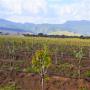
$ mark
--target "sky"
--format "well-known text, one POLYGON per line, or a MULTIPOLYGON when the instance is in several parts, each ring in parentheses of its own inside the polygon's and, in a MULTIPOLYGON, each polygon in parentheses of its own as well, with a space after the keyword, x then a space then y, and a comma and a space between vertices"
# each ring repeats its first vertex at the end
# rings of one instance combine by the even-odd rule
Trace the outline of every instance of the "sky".
POLYGON ((0 0, 0 19, 5 19, 10 20, 15 22, 19 22, 26 23, 24 22, 37 23, 63 23, 67 21, 76 20, 90 20, 90 0, 0 0))

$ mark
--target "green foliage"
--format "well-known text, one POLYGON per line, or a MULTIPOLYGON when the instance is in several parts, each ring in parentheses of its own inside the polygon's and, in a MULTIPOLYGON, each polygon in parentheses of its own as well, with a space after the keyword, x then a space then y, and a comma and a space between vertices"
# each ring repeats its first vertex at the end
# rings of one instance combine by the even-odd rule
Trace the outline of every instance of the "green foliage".
POLYGON ((74 54, 77 59, 81 60, 84 55, 83 53, 83 49, 81 47, 80 50, 76 51, 74 51, 74 54))
POLYGON ((49 55, 48 56, 47 48, 46 48, 42 50, 37 50, 35 54, 32 59, 32 66, 36 72, 41 72, 44 67, 44 71, 45 70, 51 65, 51 59, 49 55))
POLYGON ((51 64, 51 59, 48 53, 48 48, 45 46, 43 50, 37 50, 35 54, 32 59, 32 68, 33 68, 35 72, 39 73, 40 77, 41 75, 41 80, 42 90, 44 90, 44 82, 45 76, 47 72, 47 70, 51 64))

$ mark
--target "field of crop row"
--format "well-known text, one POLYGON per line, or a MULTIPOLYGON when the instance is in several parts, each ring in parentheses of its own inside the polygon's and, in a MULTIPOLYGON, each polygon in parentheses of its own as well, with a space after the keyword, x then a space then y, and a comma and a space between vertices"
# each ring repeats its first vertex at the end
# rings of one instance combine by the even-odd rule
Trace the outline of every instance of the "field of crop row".
MULTIPOLYGON (((71 78, 68 82, 68 83, 72 82, 73 85, 70 86, 70 85, 65 84, 68 90, 90 90, 90 86, 89 88, 90 82, 90 39, 86 39, 68 38, 53 38, 35 37, 26 37, 4 36, 0 36, 0 84, 1 88, 3 88, 3 84, 4 85, 13 81, 15 85, 18 83, 18 86, 22 86, 19 89, 16 89, 12 86, 9 87, 14 88, 13 90, 35 90, 35 89, 25 89, 30 86, 26 85, 25 81, 26 79, 26 82, 31 81, 25 76, 30 73, 34 73, 31 62, 32 62, 32 57, 36 54, 34 53, 38 51, 36 50, 42 50, 46 45, 48 49, 48 53, 51 59, 52 63, 48 69, 47 72, 48 77, 52 77, 55 76, 55 77, 47 80, 46 83, 47 84, 51 84, 50 89, 47 89, 47 86, 50 86, 46 84, 46 88, 45 90, 67 90, 65 89, 63 89, 63 86, 59 80, 55 79, 56 76, 57 77, 71 78), (68 89, 74 86, 75 80, 75 78, 77 83, 77 78, 78 78, 84 82, 88 83, 86 84, 82 84, 82 85, 78 82, 81 86, 79 87, 76 85, 75 89, 68 89), (23 86, 24 85, 20 83, 23 81, 26 86, 24 88, 23 86), (56 82, 56 86, 53 85, 55 84, 52 84, 56 82), (60 86, 57 85, 61 84, 60 85, 60 86), (20 79, 17 78, 19 77, 20 79), (23 87, 24 89, 22 89, 23 87), (85 80, 87 81, 84 81, 85 80), (79 88, 81 89, 78 89, 79 88)), ((32 86, 30 87, 34 88, 33 85, 33 84, 35 80, 39 78, 39 76, 36 76, 35 78, 30 75, 29 76, 33 78, 34 81, 31 83, 32 86)), ((40 88, 40 84, 36 85, 38 85, 35 87, 40 88)), ((66 82, 64 80, 63 78, 62 83, 66 82)), ((7 90, 7 89, 1 89, 0 90, 7 90)), ((39 83, 39 80, 37 80, 37 83, 39 83)), ((8 89, 9 90, 11 90, 13 89, 8 89)), ((41 89, 37 89, 38 90, 40 90, 41 89)))

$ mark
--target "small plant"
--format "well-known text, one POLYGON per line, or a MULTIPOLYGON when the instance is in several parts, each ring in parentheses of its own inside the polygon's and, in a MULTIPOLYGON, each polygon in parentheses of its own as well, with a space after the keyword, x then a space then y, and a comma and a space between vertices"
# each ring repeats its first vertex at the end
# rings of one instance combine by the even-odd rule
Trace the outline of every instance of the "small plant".
POLYGON ((81 75, 80 76, 81 73, 80 69, 81 67, 81 62, 84 55, 83 53, 83 49, 81 47, 80 50, 76 51, 74 51, 75 58, 78 60, 78 76, 80 79, 81 75))
POLYGON ((37 50, 35 54, 32 59, 32 67, 35 72, 39 73, 40 77, 41 75, 41 80, 42 90, 44 90, 44 80, 46 73, 47 75, 47 70, 51 64, 51 59, 49 55, 48 56, 48 51, 46 46, 43 50, 37 50))

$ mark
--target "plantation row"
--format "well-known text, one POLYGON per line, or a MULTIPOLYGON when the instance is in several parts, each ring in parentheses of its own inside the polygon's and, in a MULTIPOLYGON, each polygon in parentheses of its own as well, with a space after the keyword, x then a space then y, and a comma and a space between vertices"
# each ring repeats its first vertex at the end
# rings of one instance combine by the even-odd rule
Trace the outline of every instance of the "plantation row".
POLYGON ((32 37, 29 38, 25 37, 0 37, 0 54, 1 58, 8 58, 12 57, 10 58, 15 57, 17 60, 20 56, 21 60, 22 58, 26 59, 24 58, 28 59, 26 57, 30 55, 31 57, 31 54, 35 53, 36 50, 41 49, 45 46, 43 45, 47 45, 49 49, 49 53, 52 54, 57 55, 57 57, 61 55, 61 56, 65 55, 68 56, 72 56, 72 58, 75 50, 77 51, 81 49, 79 48, 82 48, 84 52, 84 57, 85 57, 89 58, 90 56, 90 40, 84 39, 85 40, 81 39, 64 39, 52 38, 54 39, 48 38, 44 38, 36 37, 38 38, 32 37), (28 55, 25 55, 26 54, 28 55))
MULTIPOLYGON (((56 38, 49 38, 33 37, 27 38, 29 37, 14 37, 10 36, 4 37, 5 36, 1 37, 0 38, 0 90, 5 90, 10 89, 8 88, 13 88, 13 90, 22 90, 22 88, 20 89, 16 89, 17 83, 15 78, 21 73, 25 73, 26 75, 29 73, 35 73, 35 75, 39 74, 40 73, 42 79, 46 78, 48 81, 48 76, 59 76, 73 78, 73 79, 82 78, 88 81, 90 81, 89 79, 90 77, 90 40, 84 39, 72 39, 68 38, 64 39, 56 38), (10 82, 14 82, 14 85, 11 84, 11 86, 7 86, 8 82, 9 84, 10 82), (2 86, 6 83, 5 89, 2 86), (44 68, 47 68, 47 70, 43 69, 43 67, 44 66, 45 66, 44 68), (46 49, 44 48, 47 47, 46 49), (47 54, 46 52, 47 50, 47 54), (33 68, 34 66, 34 70, 33 68)), ((19 76, 22 78, 23 75, 19 76)), ((43 88, 42 86, 42 90, 43 90, 43 88)), ((43 86, 43 84, 41 85, 43 86)))
POLYGON ((29 37, 31 38, 25 37, 0 37, 0 68, 10 67, 14 67, 16 69, 14 70, 21 71, 19 70, 23 71, 26 67, 27 68, 26 71, 33 72, 31 68, 30 67, 32 58, 37 50, 42 50, 46 44, 47 48, 48 46, 48 52, 51 58, 52 62, 52 64, 50 70, 47 72, 50 74, 63 75, 61 76, 77 77, 78 75, 77 70, 80 63, 81 67, 80 65, 81 73, 83 73, 82 77, 84 76, 84 72, 88 72, 89 69, 90 71, 90 40, 76 39, 61 39, 55 38, 51 39, 51 38, 29 37), (80 57, 81 57, 82 61, 81 60, 79 64, 79 61, 77 60, 77 56, 80 57), (80 52, 82 56, 78 55, 80 52))

